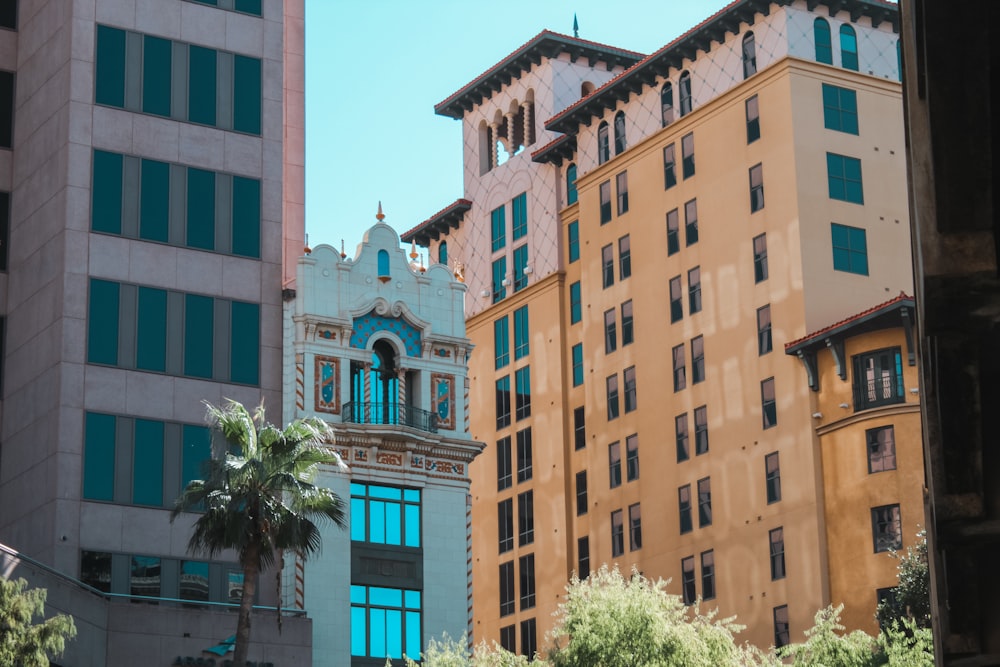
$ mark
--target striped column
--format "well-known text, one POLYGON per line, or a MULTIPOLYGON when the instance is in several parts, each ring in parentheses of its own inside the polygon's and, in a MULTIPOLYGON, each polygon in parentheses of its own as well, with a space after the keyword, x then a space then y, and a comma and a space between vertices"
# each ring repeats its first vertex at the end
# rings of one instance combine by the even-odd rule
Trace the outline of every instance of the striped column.
POLYGON ((472 562, 472 498, 471 494, 467 494, 466 499, 466 540, 467 562, 467 638, 468 645, 467 647, 470 652, 474 649, 473 603, 472 562))
POLYGON ((304 354, 298 352, 295 356, 295 373, 295 407, 300 411, 304 411, 304 354))
POLYGON ((294 565, 294 603, 296 608, 300 610, 305 610, 304 599, 304 574, 305 570, 304 563, 304 559, 298 554, 296 554, 294 565))

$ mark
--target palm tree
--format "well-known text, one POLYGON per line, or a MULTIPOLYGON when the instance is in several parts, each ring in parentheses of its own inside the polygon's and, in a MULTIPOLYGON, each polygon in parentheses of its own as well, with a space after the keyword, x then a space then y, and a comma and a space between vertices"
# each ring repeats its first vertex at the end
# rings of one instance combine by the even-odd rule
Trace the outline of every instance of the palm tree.
POLYGON ((229 400, 223 409, 206 402, 208 421, 225 446, 225 451, 219 451, 219 444, 205 468, 205 479, 191 481, 176 501, 171 516, 171 522, 183 511, 203 512, 195 523, 188 547, 190 553, 205 553, 210 558, 228 549, 236 550, 244 577, 233 660, 234 665, 246 665, 251 625, 251 611, 261 571, 271 566, 284 550, 290 550, 304 558, 319 551, 321 544, 320 530, 312 519, 328 519, 342 529, 346 524, 343 502, 334 492, 313 483, 320 464, 346 469, 339 456, 326 444, 332 435, 328 425, 318 418, 296 419, 282 430, 266 422, 263 403, 251 415, 241 403, 229 400))

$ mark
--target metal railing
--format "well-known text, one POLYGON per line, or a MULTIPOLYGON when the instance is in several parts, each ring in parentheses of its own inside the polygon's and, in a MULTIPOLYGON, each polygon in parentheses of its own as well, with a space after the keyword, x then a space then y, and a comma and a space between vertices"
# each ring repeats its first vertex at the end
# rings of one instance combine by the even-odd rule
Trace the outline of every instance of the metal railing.
POLYGON ((853 388, 854 410, 858 411, 885 405, 901 403, 905 401, 902 375, 897 373, 888 373, 872 378, 867 378, 855 383, 853 388))
POLYGON ((433 433, 438 431, 437 414, 404 404, 379 402, 346 402, 342 411, 342 419, 346 423, 385 425, 402 425, 433 433))

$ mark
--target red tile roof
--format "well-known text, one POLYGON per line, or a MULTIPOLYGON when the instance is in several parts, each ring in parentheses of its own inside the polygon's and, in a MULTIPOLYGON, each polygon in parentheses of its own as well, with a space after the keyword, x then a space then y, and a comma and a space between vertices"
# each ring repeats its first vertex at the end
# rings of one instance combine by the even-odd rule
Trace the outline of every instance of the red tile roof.
POLYGON ((798 347, 817 339, 824 338, 826 334, 836 330, 845 328, 852 324, 871 317, 878 314, 882 311, 889 311, 902 302, 908 301, 912 301, 913 297, 908 295, 901 291, 898 296, 887 301, 809 334, 799 339, 786 343, 785 345, 786 353, 790 348, 798 347))

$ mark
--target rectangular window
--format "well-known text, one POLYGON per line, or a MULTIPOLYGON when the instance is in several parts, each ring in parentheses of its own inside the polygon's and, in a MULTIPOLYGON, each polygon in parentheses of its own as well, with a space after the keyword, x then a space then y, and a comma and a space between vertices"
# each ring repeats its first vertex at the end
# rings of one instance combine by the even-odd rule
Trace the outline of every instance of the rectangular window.
POLYGON ((351 500, 351 539, 358 542, 419 548, 421 544, 421 513, 420 490, 352 482, 350 486, 351 500))
POLYGON ((694 314, 702 310, 702 295, 700 277, 700 267, 696 267, 688 271, 689 314, 694 314))
POLYGON ((168 117, 171 115, 171 85, 172 45, 170 40, 144 34, 142 52, 142 112, 168 117))
POLYGON ((632 366, 623 370, 624 398, 624 410, 626 414, 637 409, 637 399, 636 368, 632 366))
POLYGON ((790 635, 787 604, 773 608, 774 644, 775 648, 780 648, 790 643, 790 635))
POLYGON ((623 172, 616 175, 617 209, 617 215, 621 216, 629 210, 627 172, 623 172))
POLYGON ((521 193, 512 200, 512 240, 516 241, 526 236, 528 228, 527 205, 526 193, 521 193))
POLYGON ((506 275, 507 271, 506 266, 506 256, 497 259, 492 262, 492 302, 495 304, 506 297, 506 275))
POLYGON ((699 516, 699 527, 704 527, 712 524, 712 511, 711 488, 710 478, 703 478, 697 482, 698 494, 699 516))
POLYGON ((524 482, 530 480, 533 474, 532 451, 532 433, 530 428, 521 430, 516 433, 517 463, 517 479, 518 483, 524 482))
POLYGON ((623 347, 634 342, 634 330, 633 309, 632 300, 624 302, 621 306, 621 338, 623 347))
POLYGON ((514 249, 513 254, 513 268, 514 276, 513 291, 517 292, 526 287, 528 283, 528 274, 526 271, 528 259, 528 247, 526 243, 514 249))
POLYGON ((783 537, 783 528, 780 527, 769 531, 771 580, 773 581, 785 578, 786 574, 785 569, 785 553, 783 537))
POLYGON ((900 506, 895 504, 871 508, 871 518, 874 548, 875 552, 898 550, 902 547, 902 540, 900 506))
POLYGON ((496 252, 503 249, 506 245, 506 231, 505 208, 503 205, 491 211, 491 251, 496 252))
POLYGON ((131 500, 133 504, 160 507, 164 506, 163 489, 164 465, 164 435, 165 427, 164 422, 140 419, 135 419, 134 424, 134 440, 131 500))
POLYGON ((689 133, 682 138, 682 164, 683 178, 687 179, 695 174, 694 142, 693 133, 689 133))
POLYGON ((130 585, 129 592, 131 596, 159 597, 161 593, 161 559, 157 557, 143 556, 130 556, 130 585))
POLYGON ((670 311, 670 315, 671 323, 679 321, 683 318, 682 278, 679 276, 669 279, 670 311))
POLYGON ((518 542, 519 546, 524 546, 533 543, 534 539, 533 491, 530 490, 523 493, 518 494, 518 542))
POLYGON ((690 533, 693 528, 692 514, 691 491, 690 485, 685 485, 678 489, 679 524, 680 534, 690 533))
POLYGON ((232 181, 232 254, 254 258, 260 258, 261 194, 261 184, 259 180, 233 176, 232 181))
POLYGON ((864 204, 863 197, 862 169, 860 159, 850 157, 832 153, 827 153, 827 161, 829 196, 832 199, 845 201, 860 204, 864 204))
POLYGON ((568 263, 572 263, 578 260, 580 255, 579 224, 577 220, 569 223, 567 228, 568 240, 567 248, 568 250, 568 263))
MULTIPOLYGON (((120 234, 122 230, 123 174, 123 156, 119 154, 95 150, 93 156, 92 206, 92 231, 120 234)), ((143 170, 141 185, 141 191, 144 196, 150 187, 149 173, 143 170)), ((146 202, 147 198, 143 196, 141 201, 146 202)))
POLYGON ((672 348, 673 372, 673 385, 675 393, 686 388, 686 365, 684 343, 672 348))
POLYGON ((611 535, 612 557, 618 557, 624 555, 624 535, 623 514, 622 510, 616 510, 611 513, 611 535))
POLYGON ((528 306, 526 305, 514 310, 514 356, 515 360, 520 359, 528 355, 530 351, 530 333, 528 311, 528 306))
POLYGON ((577 281, 570 284, 570 316, 571 324, 573 324, 581 321, 582 317, 582 299, 580 283, 581 282, 577 281))
POLYGON ((260 314, 260 304, 232 301, 230 308, 230 359, 229 378, 231 382, 253 385, 259 384, 260 314))
POLYGON ((536 619, 531 618, 520 622, 521 640, 521 655, 533 658, 537 651, 537 636, 536 619))
POLYGON ((587 483, 587 471, 576 472, 576 513, 578 516, 586 514, 588 510, 587 483))
POLYGON ((585 448, 586 444, 585 417, 585 411, 583 405, 574 409, 574 437, 575 449, 579 450, 585 448))
POLYGON ((499 565, 499 585, 500 615, 501 617, 515 613, 515 586, 514 561, 510 561, 499 565))
POLYGON ((707 417, 707 406, 701 406, 694 409, 695 437, 695 449, 696 455, 701 455, 709 452, 709 443, 707 417))
POLYGON ((616 309, 612 308, 604 312, 605 353, 613 353, 617 348, 616 309))
POLYGON ((675 434, 676 440, 677 462, 682 462, 688 460, 690 456, 688 421, 688 417, 687 413, 675 416, 675 434))
POLYGON ((905 402, 903 382, 902 364, 900 347, 884 349, 852 357, 854 410, 857 411, 890 404, 905 402))
POLYGON ((856 135, 859 135, 859 128, 856 91, 835 86, 824 83, 822 87, 822 93, 824 120, 824 128, 856 135))
POLYGON ((611 185, 610 180, 602 182, 599 186, 600 208, 600 223, 605 224, 611 221, 612 217, 611 196, 611 185))
POLYGON ((780 461, 778 452, 773 452, 765 455, 766 495, 768 504, 780 501, 782 496, 781 491, 780 461))
POLYGON ((95 279, 91 279, 88 322, 88 362, 114 365, 118 364, 118 343, 120 287, 118 283, 95 279))
POLYGON ((762 420, 762 428, 767 429, 775 426, 777 422, 775 389, 774 384, 774 377, 761 381, 762 420))
POLYGON ((510 436, 506 436, 497 441, 497 477, 498 481, 497 488, 500 491, 511 487, 513 482, 512 465, 512 453, 511 440, 510 436))
POLYGON ((619 250, 619 276, 620 280, 624 280, 630 277, 631 273, 630 240, 629 234, 619 238, 618 244, 619 250))
POLYGON ((534 554, 530 554, 519 558, 520 584, 520 609, 523 610, 533 608, 535 604, 535 569, 534 554))
POLYGON ((142 370, 166 372, 167 322, 167 291, 140 286, 137 290, 136 368, 142 370))
POLYGON ((714 551, 710 550, 701 553, 700 557, 701 561, 702 583, 702 600, 710 600, 716 598, 715 581, 714 551))
POLYGON ((668 256, 675 254, 679 251, 680 246, 679 231, 679 217, 677 209, 673 209, 666 214, 667 244, 668 256))
POLYGON ((664 183, 664 190, 669 189, 677 184, 675 153, 675 146, 673 143, 663 148, 664 183))
POLYGON ((692 368, 692 384, 696 384, 705 380, 706 369, 705 369, 704 346, 703 336, 698 336, 691 340, 692 368))
POLYGON ((262 98, 262 63, 260 59, 234 54, 233 59, 232 126, 235 131, 257 135, 261 134, 262 98))
POLYGON ((620 486, 622 482, 622 471, 620 446, 619 442, 615 442, 608 445, 609 467, 609 488, 616 488, 620 486))
POLYGON ((501 429, 510 425, 511 415, 510 380, 509 376, 504 376, 496 381, 495 389, 496 401, 496 417, 497 429, 501 429))
POLYGON ((97 25, 97 32, 95 82, 95 103, 122 108, 125 106, 126 37, 125 31, 101 25, 97 25))
POLYGON ((513 499, 509 498, 498 503, 498 553, 502 554, 514 548, 514 530, 513 507, 513 499))
POLYGON ((633 481, 639 479, 639 443, 637 434, 633 434, 626 437, 626 469, 627 481, 633 481))
POLYGON ((606 377, 607 416, 608 421, 615 419, 619 416, 619 391, 617 374, 606 377))
POLYGON ((682 571, 682 599, 685 604, 690 605, 694 603, 697 597, 696 586, 695 561, 693 555, 682 559, 681 563, 682 571))
POLYGON ((691 200, 685 203, 685 225, 686 245, 690 246, 697 242, 699 234, 698 227, 697 204, 696 200, 691 200))
POLYGON ((762 164, 757 164, 749 169, 750 199, 750 208, 752 214, 764 208, 764 193, 762 171, 762 164))
POLYGON ((894 427, 890 425, 866 430, 868 465, 869 474, 896 469, 896 453, 894 441, 894 427))
POLYGON ((216 174, 210 171, 188 167, 187 172, 187 210, 186 245, 193 248, 214 251, 216 236, 216 174))
POLYGON ((757 309, 757 319, 758 353, 760 357, 772 351, 772 330, 771 323, 770 304, 757 309))
POLYGON ((578 562, 577 575, 581 580, 589 576, 590 570, 589 537, 585 537, 578 538, 578 562))
POLYGON ((609 244, 602 248, 602 284, 604 288, 608 288, 614 284, 615 279, 613 246, 609 244))
POLYGON ((629 535, 630 551, 639 550, 642 546, 642 532, 640 504, 637 503, 629 506, 629 535))
POLYGON ((15 1, 8 1, 10 2, 5 2, 0 5, 0 27, 6 28, 12 30, 17 30, 17 9, 18 3, 15 1))
POLYGON ((573 387, 583 385, 584 374, 583 363, 583 349, 582 344, 575 344, 572 348, 572 363, 573 387))
POLYGON ((213 126, 217 123, 217 75, 218 53, 213 49, 191 45, 188 54, 188 121, 213 126))
POLYGON ((503 368, 509 364, 509 323, 508 318, 505 314, 504 316, 494 321, 495 369, 503 368))
POLYGON ((755 283, 760 283, 768 278, 768 266, 767 253, 766 234, 757 235, 753 240, 753 250, 754 272, 755 283))
POLYGON ((85 416, 84 443, 83 498, 93 500, 114 501, 116 430, 116 416, 87 412, 85 416))
POLYGON ((761 134, 758 101, 758 97, 755 95, 746 100, 745 106, 746 114, 746 123, 747 143, 749 144, 760 138, 761 134))
POLYGON ((869 275, 867 251, 866 233, 864 229, 833 223, 831 223, 831 235, 833 258, 833 266, 834 270, 864 275, 869 275))
POLYGON ((500 629, 500 644, 503 649, 511 653, 516 653, 517 649, 516 640, 516 625, 508 625, 510 626, 505 626, 500 629))
POLYGON ((519 421, 530 416, 531 410, 530 366, 526 366, 515 371, 515 419, 519 421))

